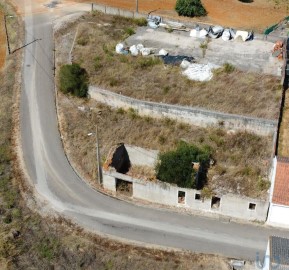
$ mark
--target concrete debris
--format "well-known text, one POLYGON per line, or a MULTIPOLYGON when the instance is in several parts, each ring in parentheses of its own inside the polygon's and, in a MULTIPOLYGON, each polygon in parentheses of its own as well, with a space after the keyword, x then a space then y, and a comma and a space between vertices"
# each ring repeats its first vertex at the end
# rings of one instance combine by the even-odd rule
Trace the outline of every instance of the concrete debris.
POLYGON ((141 54, 144 56, 147 56, 151 54, 151 50, 148 48, 144 48, 141 50, 141 54))
POLYGON ((167 20, 167 24, 170 28, 177 29, 184 29, 187 27, 183 24, 178 22, 168 21, 167 20))
POLYGON ((168 55, 168 53, 165 49, 161 49, 158 54, 160 56, 164 56, 168 55))
POLYGON ((129 49, 130 52, 132 56, 137 56, 139 52, 139 51, 136 46, 137 45, 132 45, 129 49))
POLYGON ((231 37, 230 29, 226 29, 223 31, 222 38, 224 41, 228 41, 232 38, 231 37))
POLYGON ((187 61, 189 60, 183 59, 180 65, 181 68, 183 69, 187 69, 191 63, 192 62, 187 61))
POLYGON ((153 29, 155 29, 159 27, 160 26, 155 23, 156 22, 151 21, 148 21, 148 26, 153 29))
POLYGON ((249 35, 250 34, 246 31, 242 31, 238 30, 236 33, 234 40, 235 39, 239 39, 237 38, 241 37, 241 39, 245 42, 247 39, 249 35))
POLYGON ((222 34, 224 30, 224 28, 220 26, 213 26, 215 27, 210 27, 208 33, 209 37, 214 38, 214 39, 219 38, 222 34))
POLYGON ((128 49, 124 47, 125 46, 121 43, 117 44, 115 49, 116 53, 121 54, 128 54, 128 49))
POLYGON ((192 63, 194 64, 190 64, 188 68, 183 71, 182 74, 189 78, 190 80, 201 81, 208 81, 212 79, 213 75, 213 69, 219 68, 219 66, 210 63, 206 64, 200 64, 192 63))
POLYGON ((154 11, 152 11, 150 12, 149 13, 147 17, 148 26, 154 29, 158 28, 161 22, 162 22, 162 18, 159 16, 155 16, 150 14, 154 11))
POLYGON ((138 51, 140 51, 144 49, 144 45, 142 44, 137 44, 136 47, 138 51))

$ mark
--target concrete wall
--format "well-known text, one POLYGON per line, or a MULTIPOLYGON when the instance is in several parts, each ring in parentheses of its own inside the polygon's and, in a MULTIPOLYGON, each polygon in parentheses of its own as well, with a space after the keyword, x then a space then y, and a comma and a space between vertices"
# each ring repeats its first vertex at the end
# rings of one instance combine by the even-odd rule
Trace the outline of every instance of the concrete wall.
POLYGON ((128 153, 130 161, 132 165, 143 166, 147 166, 154 167, 158 156, 159 151, 146 149, 139 147, 125 144, 125 147, 128 153))
POLYGON ((150 182, 137 179, 118 173, 110 171, 103 171, 103 187, 114 192, 116 191, 115 184, 115 178, 121 179, 133 183, 133 197, 144 200, 160 204, 178 207, 183 207, 194 210, 225 216, 246 220, 257 221, 265 221, 267 217, 267 213, 269 204, 268 202, 239 196, 230 194, 220 196, 221 200, 219 208, 215 209, 211 208, 211 198, 203 200, 201 199, 196 199, 195 195, 200 193, 200 191, 176 187, 166 183, 160 182, 150 182), (185 200, 183 204, 178 202, 178 195, 179 191, 185 192, 185 200), (254 210, 249 210, 249 203, 255 203, 256 205, 254 210))
POLYGON ((221 125, 227 129, 244 130, 255 133, 259 135, 266 135, 273 134, 277 128, 277 121, 262 119, 231 114, 228 114, 191 107, 180 106, 176 105, 166 104, 152 102, 139 100, 111 92, 94 86, 89 86, 89 94, 91 98, 115 108, 126 108, 124 109, 132 108, 138 111, 139 115, 146 115, 158 118, 163 117, 167 117, 198 126, 202 127, 215 126, 219 126, 221 125))
POLYGON ((120 9, 119 8, 107 6, 99 4, 94 3, 93 2, 92 7, 94 11, 98 11, 102 12, 106 14, 124 16, 122 17, 135 18, 139 18, 146 17, 146 15, 132 11, 120 9))

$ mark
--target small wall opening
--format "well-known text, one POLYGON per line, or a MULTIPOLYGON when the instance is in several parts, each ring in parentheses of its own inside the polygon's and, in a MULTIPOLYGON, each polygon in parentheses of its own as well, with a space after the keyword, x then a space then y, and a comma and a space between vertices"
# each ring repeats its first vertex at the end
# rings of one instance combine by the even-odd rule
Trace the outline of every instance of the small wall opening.
POLYGON ((196 193, 195 196, 195 200, 201 200, 201 194, 196 193))
POLYGON ((178 203, 181 204, 185 204, 185 199, 186 193, 183 191, 178 191, 178 203))
POLYGON ((214 209, 218 209, 220 206, 221 198, 214 196, 213 196, 211 200, 211 208, 214 209))
POLYGON ((256 204, 254 203, 249 203, 249 210, 255 210, 256 208, 256 204))
POLYGON ((119 194, 124 195, 130 197, 133 195, 133 184, 130 182, 120 179, 117 179, 116 177, 116 192, 119 194))

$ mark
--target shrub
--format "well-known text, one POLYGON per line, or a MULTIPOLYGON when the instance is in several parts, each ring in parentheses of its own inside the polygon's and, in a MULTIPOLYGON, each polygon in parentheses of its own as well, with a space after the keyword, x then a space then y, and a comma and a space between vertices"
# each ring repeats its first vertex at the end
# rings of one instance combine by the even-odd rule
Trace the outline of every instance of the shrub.
POLYGON ((147 21, 146 18, 134 18, 134 23, 138 26, 146 26, 147 25, 147 21))
POLYGON ((135 63, 135 68, 144 69, 146 69, 150 67, 154 67, 153 66, 161 64, 162 62, 159 58, 153 57, 140 57, 135 63))
POLYGON ((60 82, 60 90, 64 93, 70 93, 76 96, 81 97, 85 97, 87 96, 88 86, 88 75, 85 69, 81 68, 79 64, 74 63, 72 64, 63 65, 60 70, 59 78, 60 82))
POLYGON ((228 63, 225 63, 223 66, 225 73, 230 73, 234 71, 235 69, 235 68, 232 64, 228 63))
POLYGON ((180 16, 195 17, 201 16, 205 16, 207 13, 201 2, 201 0, 177 0, 176 4, 175 9, 180 16))
POLYGON ((84 46, 88 44, 89 40, 89 38, 87 37, 81 37, 77 40, 77 44, 81 46, 84 46))
POLYGON ((130 27, 129 27, 125 29, 125 33, 129 36, 136 34, 135 33, 134 29, 130 27))
POLYGON ((176 150, 163 153, 159 154, 159 161, 156 166, 156 170, 157 178, 162 181, 176 184, 180 187, 190 188, 198 186, 196 175, 198 172, 192 167, 192 162, 200 162, 204 166, 208 163, 210 155, 209 151, 196 147, 198 146, 188 144, 184 142, 180 142, 176 150))

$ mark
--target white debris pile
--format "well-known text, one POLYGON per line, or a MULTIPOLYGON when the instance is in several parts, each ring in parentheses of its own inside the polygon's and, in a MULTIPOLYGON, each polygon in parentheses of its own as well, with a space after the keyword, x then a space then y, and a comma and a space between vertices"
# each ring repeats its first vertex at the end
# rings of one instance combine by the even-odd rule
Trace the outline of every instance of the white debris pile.
POLYGON ((121 54, 122 54, 126 55, 130 53, 132 56, 136 56, 140 54, 144 56, 147 56, 151 54, 152 52, 150 48, 145 48, 144 45, 140 44, 136 45, 133 45, 129 47, 125 47, 122 43, 120 43, 116 45, 115 49, 116 53, 121 54))
POLYGON ((212 79, 213 75, 213 70, 217 68, 219 68, 219 66, 210 63, 206 64, 199 64, 193 63, 189 65, 180 65, 188 67, 181 73, 184 75, 190 79, 190 80, 203 81, 208 81, 212 79))

